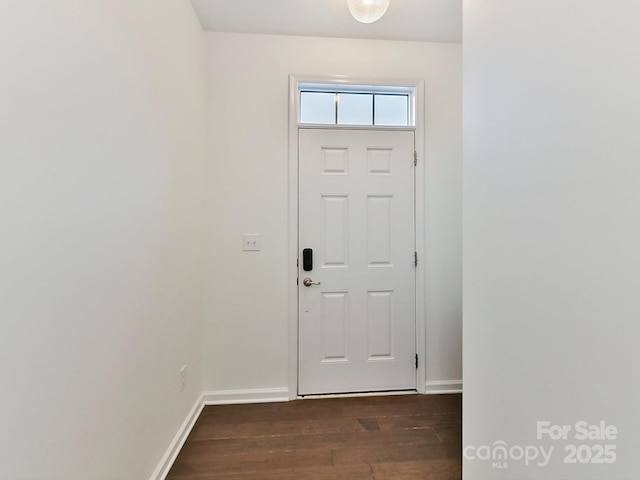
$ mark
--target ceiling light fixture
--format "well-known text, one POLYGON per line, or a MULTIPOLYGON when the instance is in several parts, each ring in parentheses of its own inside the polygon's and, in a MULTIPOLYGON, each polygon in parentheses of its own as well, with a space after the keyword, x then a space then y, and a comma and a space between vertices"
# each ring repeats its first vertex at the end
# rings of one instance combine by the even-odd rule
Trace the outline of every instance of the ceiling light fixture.
POLYGON ((362 23, 373 23, 382 17, 388 9, 391 0, 347 0, 347 4, 350 12, 356 20, 362 23))

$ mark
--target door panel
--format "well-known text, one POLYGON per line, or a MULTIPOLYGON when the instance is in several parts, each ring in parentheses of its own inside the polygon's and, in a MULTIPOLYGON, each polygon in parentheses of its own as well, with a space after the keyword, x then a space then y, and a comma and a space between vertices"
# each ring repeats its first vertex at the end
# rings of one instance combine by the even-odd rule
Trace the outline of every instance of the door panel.
POLYGON ((412 261, 415 248, 414 203, 414 134, 410 131, 299 129, 299 154, 300 190, 299 249, 312 248, 314 253, 314 269, 305 273, 299 261, 299 391, 300 395, 313 394, 412 389, 416 387, 415 364, 415 268, 412 261), (305 277, 318 284, 303 285, 305 277))
POLYGON ((321 310, 320 317, 322 336, 322 362, 341 361, 348 361, 346 349, 347 339, 346 339, 348 292, 333 292, 329 293, 321 292, 321 310))

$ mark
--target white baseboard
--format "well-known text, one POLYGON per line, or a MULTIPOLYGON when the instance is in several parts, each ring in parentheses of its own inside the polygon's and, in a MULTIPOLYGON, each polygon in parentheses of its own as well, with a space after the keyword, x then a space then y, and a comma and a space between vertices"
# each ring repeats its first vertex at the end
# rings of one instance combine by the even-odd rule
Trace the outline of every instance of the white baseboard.
POLYGON ((228 390, 208 391, 203 393, 203 400, 205 405, 235 404, 250 403, 284 402, 290 400, 288 387, 282 388, 249 389, 233 390, 228 390))
POLYGON ((149 480, 164 480, 169 472, 173 464, 204 407, 203 395, 200 395, 181 426, 163 457, 149 480))
POLYGON ((462 393, 462 380, 445 380, 443 381, 430 381, 426 382, 426 387, 425 394, 441 394, 462 393))
POLYGON ((202 411, 205 405, 251 403, 257 403, 289 401, 289 392, 288 388, 275 388, 269 389, 225 390, 203 392, 199 397, 176 434, 169 447, 149 480, 165 480, 173 464, 202 411))

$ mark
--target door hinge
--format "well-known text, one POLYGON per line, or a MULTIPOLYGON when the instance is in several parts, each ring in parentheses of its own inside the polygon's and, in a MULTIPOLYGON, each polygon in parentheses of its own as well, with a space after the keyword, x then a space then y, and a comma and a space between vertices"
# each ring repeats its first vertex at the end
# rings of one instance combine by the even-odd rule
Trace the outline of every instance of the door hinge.
POLYGON ((414 266, 416 266, 417 268, 418 263, 418 259, 417 252, 414 252, 414 266))
POLYGON ((417 151, 414 151, 413 158, 414 166, 418 165, 417 164, 417 151))
POLYGON ((415 354, 415 368, 418 369, 418 363, 419 365, 418 358, 418 354, 415 354))

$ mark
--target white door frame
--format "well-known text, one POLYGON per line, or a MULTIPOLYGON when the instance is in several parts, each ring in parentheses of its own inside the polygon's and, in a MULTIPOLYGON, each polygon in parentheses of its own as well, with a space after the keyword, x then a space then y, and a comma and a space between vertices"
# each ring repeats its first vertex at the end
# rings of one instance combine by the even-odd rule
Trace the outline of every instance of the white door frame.
MULTIPOLYGON (((416 384, 418 393, 426 393, 426 333, 425 300, 425 166, 424 80, 416 80, 376 78, 362 78, 339 76, 323 76, 289 75, 289 153, 288 162, 289 166, 288 191, 288 273, 289 361, 288 384, 290 400, 298 398, 298 287, 297 283, 298 271, 297 261, 298 257, 298 216, 299 194, 298 162, 299 142, 298 132, 299 124, 299 84, 318 83, 330 83, 344 85, 376 85, 410 87, 415 89, 415 127, 409 127, 415 131, 415 142, 417 154, 417 164, 415 172, 415 214, 416 248, 418 256, 418 264, 416 270, 416 352, 419 358, 419 363, 416 372, 416 384)), ((350 128, 333 125, 327 125, 331 128, 350 128)), ((376 127, 359 127, 369 129, 376 127)))

